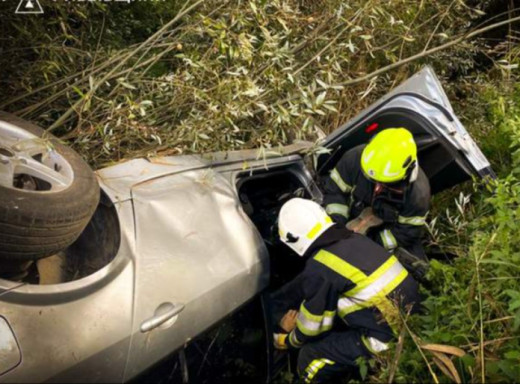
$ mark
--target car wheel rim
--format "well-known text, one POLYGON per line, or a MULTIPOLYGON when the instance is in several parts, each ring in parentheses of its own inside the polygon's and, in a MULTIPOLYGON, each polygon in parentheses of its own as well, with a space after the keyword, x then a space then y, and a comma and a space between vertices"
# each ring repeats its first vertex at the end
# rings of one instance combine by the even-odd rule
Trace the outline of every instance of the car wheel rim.
POLYGON ((57 192, 68 188, 73 182, 74 174, 71 166, 67 160, 55 150, 50 140, 39 137, 11 123, 0 121, 0 186, 13 189, 20 189, 41 192, 57 192))

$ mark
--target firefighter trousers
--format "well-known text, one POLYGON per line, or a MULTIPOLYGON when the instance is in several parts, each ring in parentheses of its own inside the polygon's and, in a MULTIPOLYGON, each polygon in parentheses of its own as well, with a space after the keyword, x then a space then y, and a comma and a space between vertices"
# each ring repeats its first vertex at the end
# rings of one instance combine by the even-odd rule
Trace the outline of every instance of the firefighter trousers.
POLYGON ((364 344, 362 340, 362 334, 357 330, 351 329, 346 331, 336 332, 331 332, 321 339, 303 346, 299 352, 297 365, 300 378, 302 383, 326 383, 336 378, 338 379, 352 372, 358 372, 358 366, 356 360, 362 357, 369 358, 373 355, 364 344))

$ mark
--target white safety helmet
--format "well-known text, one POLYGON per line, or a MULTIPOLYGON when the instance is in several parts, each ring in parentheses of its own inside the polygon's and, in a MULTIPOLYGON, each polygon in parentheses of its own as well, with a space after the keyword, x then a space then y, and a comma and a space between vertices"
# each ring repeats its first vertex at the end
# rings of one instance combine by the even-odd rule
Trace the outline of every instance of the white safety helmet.
POLYGON ((334 224, 332 220, 321 206, 313 201, 300 198, 293 198, 285 203, 282 207, 279 214, 278 223, 279 234, 281 241, 294 250, 298 255, 303 256, 315 240, 324 232, 334 224))

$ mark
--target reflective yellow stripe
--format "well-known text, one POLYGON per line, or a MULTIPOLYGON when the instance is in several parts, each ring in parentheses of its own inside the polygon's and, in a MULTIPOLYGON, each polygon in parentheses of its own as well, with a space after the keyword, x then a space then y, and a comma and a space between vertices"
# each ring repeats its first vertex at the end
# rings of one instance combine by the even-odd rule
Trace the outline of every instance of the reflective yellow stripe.
POLYGON ((359 310, 370 307, 377 307, 383 315, 388 324, 394 329, 398 315, 397 308, 387 297, 408 275, 407 270, 400 264, 395 256, 391 256, 388 260, 369 276, 357 268, 335 255, 322 249, 313 259, 323 264, 335 272, 352 281, 357 286, 352 289, 344 293, 338 301, 338 315, 342 317, 359 310))
POLYGON ((380 236, 382 240, 384 248, 388 250, 392 250, 396 248, 397 246, 397 240, 389 229, 386 229, 380 232, 380 236))
POLYGON ((376 354, 377 352, 373 349, 366 336, 364 335, 362 335, 361 338, 362 341, 365 346, 372 354, 376 354))
POLYGON ((296 336, 294 329, 289 335, 289 342, 292 346, 296 348, 299 348, 304 344, 298 340, 296 336))
POLYGON ((377 354, 388 349, 389 347, 387 343, 382 342, 379 340, 375 338, 371 337, 367 337, 363 335, 362 334, 361 339, 366 348, 373 354, 377 354))
POLYGON ((309 312, 302 303, 297 319, 297 326, 300 331, 305 335, 310 336, 315 336, 331 329, 333 325, 334 316, 336 312, 334 311, 324 311, 322 315, 315 315, 309 312))
POLYGON ((347 205, 334 203, 335 204, 329 204, 326 206, 326 210, 327 214, 332 215, 336 214, 346 217, 344 218, 348 218, 349 207, 347 205))
POLYGON ((352 296, 343 295, 338 302, 338 312, 341 317, 356 311, 366 308, 379 305, 386 306, 385 300, 389 300, 385 297, 390 293, 405 279, 408 274, 407 270, 400 266, 399 273, 388 283, 379 289, 371 287, 377 284, 377 281, 366 287, 356 295, 352 296))
POLYGON ((338 311, 340 318, 349 314, 365 308, 376 306, 382 313, 390 326, 395 322, 396 308, 386 296, 392 292, 406 277, 408 273, 404 267, 399 263, 394 262, 391 266, 386 266, 385 271, 379 273, 379 277, 373 280, 370 284, 366 285, 355 293, 348 295, 346 292, 338 301, 338 311))
POLYGON ((352 187, 345 182, 336 168, 335 168, 331 171, 330 175, 331 179, 335 182, 342 192, 348 192, 352 190, 352 187))
POLYGON ((375 300, 375 305, 383 315, 386 321, 395 333, 397 330, 397 326, 399 322, 399 315, 398 310, 395 304, 390 301, 387 297, 390 293, 400 285, 408 275, 408 271, 403 268, 399 275, 380 292, 375 300))
POLYGON ((339 316, 342 317, 343 317, 351 313, 361 310, 370 306, 373 306, 369 304, 371 303, 365 302, 362 302, 355 304, 348 307, 344 309, 339 310, 339 316))
POLYGON ((323 264, 337 273, 350 280, 357 285, 361 282, 367 277, 362 271, 335 255, 331 253, 321 249, 313 259, 323 264))
POLYGON ((315 238, 318 233, 320 232, 323 226, 323 224, 321 223, 317 223, 307 234, 307 238, 311 240, 315 238))
POLYGON ((390 293, 405 279, 408 273, 405 269, 386 288, 386 289, 367 301, 361 302, 347 309, 344 313, 340 312, 340 316, 342 317, 359 310, 374 306, 381 312, 385 320, 392 330, 394 334, 398 334, 399 316, 398 307, 389 299, 385 296, 390 293))
POLYGON ((336 311, 325 311, 324 310, 323 315, 317 315, 313 314, 302 304, 300 307, 300 312, 308 319, 312 321, 316 321, 319 322, 325 317, 332 317, 335 315, 336 311))
POLYGON ((317 359, 313 360, 305 370, 305 374, 304 381, 306 383, 311 383, 314 378, 316 375, 326 364, 333 365, 335 364, 335 362, 328 359, 327 359, 321 358, 323 359, 317 359))
POLYGON ((416 216, 412 217, 398 216, 398 223, 402 224, 406 224, 416 226, 421 226, 425 224, 427 215, 423 216, 416 216))
POLYGON ((381 295, 385 296, 392 292, 407 276, 408 274, 407 270, 404 267, 402 270, 396 278, 384 288, 383 289, 380 293, 381 295))
POLYGON ((383 264, 374 272, 363 281, 356 286, 356 287, 345 293, 346 296, 351 296, 365 288, 369 285, 373 283, 379 278, 386 272, 387 272, 389 268, 393 266, 399 260, 393 255, 383 264))
POLYGON ((319 323, 318 323, 316 328, 313 328, 310 326, 315 324, 310 324, 301 319, 297 319, 297 326, 301 333, 302 333, 307 336, 316 336, 331 329, 332 329, 333 324, 332 319, 334 318, 325 318, 331 321, 323 324, 319 323))

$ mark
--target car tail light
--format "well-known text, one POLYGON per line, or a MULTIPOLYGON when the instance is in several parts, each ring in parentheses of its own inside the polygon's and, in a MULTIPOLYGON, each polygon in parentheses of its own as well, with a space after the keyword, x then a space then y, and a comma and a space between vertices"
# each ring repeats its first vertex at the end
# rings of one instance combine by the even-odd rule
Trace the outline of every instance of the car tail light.
POLYGON ((378 123, 373 123, 369 125, 365 130, 366 133, 370 133, 378 129, 379 125, 378 123))

